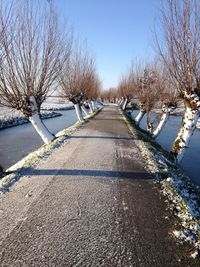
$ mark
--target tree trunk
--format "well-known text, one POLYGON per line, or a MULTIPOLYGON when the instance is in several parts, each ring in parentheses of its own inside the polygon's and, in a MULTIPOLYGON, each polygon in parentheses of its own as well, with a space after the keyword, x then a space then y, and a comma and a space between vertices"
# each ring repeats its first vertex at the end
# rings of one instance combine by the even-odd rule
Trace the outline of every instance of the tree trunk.
POLYGON ((84 105, 83 106, 82 104, 81 109, 85 115, 86 116, 88 116, 88 113, 84 105))
POLYGON ((90 113, 93 113, 94 112, 93 107, 91 101, 88 101, 88 104, 90 109, 90 113))
POLYGON ((178 163, 180 163, 184 155, 185 151, 185 150, 188 146, 196 126, 199 116, 199 112, 198 108, 200 104, 198 100, 195 106, 194 103, 194 99, 190 99, 188 102, 188 98, 186 101, 185 99, 185 111, 179 131, 177 137, 174 142, 173 145, 171 153, 175 156, 177 164, 178 163))
POLYGON ((146 127, 147 132, 150 134, 152 134, 153 128, 151 121, 150 115, 150 111, 147 111, 146 127))
POLYGON ((125 110, 128 102, 128 99, 126 97, 125 99, 122 106, 122 110, 125 110))
POLYGON ((152 138, 157 138, 159 134, 160 134, 166 123, 167 122, 170 115, 171 111, 175 109, 175 106, 171 104, 172 105, 168 104, 164 104, 162 107, 162 114, 159 122, 157 126, 153 132, 152 134, 152 138))
POLYGON ((144 103, 140 103, 139 106, 139 112, 137 116, 136 116, 134 120, 136 125, 139 125, 146 112, 145 104, 144 103))
POLYGON ((95 101, 93 100, 91 101, 93 112, 96 110, 95 101))
POLYGON ((140 110, 138 114, 135 118, 134 120, 135 120, 136 125, 139 125, 146 112, 144 110, 140 110))
POLYGON ((120 99, 118 103, 119 106, 121 106, 123 102, 123 99, 120 99))
POLYGON ((38 110, 38 108, 36 100, 34 96, 30 96, 29 111, 29 113, 28 118, 31 123, 44 142, 46 144, 55 139, 55 136, 51 133, 49 131, 44 124, 41 119, 38 110))
POLYGON ((152 134, 152 138, 154 138, 158 137, 158 136, 161 132, 165 125, 169 117, 170 113, 171 112, 163 112, 161 116, 161 118, 156 128, 153 132, 152 134))
POLYGON ((74 105, 78 119, 80 122, 84 121, 83 115, 81 111, 80 104, 74 104, 74 105))
POLYGON ((37 132, 41 137, 45 144, 46 144, 55 139, 55 136, 50 133, 42 121, 38 112, 35 112, 31 117, 30 115, 29 120, 37 132))

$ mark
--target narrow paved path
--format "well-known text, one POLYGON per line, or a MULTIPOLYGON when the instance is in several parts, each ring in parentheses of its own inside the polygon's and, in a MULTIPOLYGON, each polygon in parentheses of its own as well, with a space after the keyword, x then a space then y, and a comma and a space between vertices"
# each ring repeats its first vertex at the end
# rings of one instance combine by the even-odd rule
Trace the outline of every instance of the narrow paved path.
POLYGON ((133 136, 129 133, 128 128, 117 107, 108 106, 89 122, 71 136, 62 146, 58 148, 47 158, 41 160, 37 166, 31 170, 14 185, 9 192, 0 196, 0 236, 1 240, 0 251, 0 266, 82 266, 128 266, 158 266, 162 267, 169 266, 196 266, 187 261, 185 246, 178 244, 169 234, 172 226, 165 216, 170 216, 167 211, 165 201, 161 196, 157 187, 153 182, 152 178, 144 169, 145 162, 141 157, 133 136))

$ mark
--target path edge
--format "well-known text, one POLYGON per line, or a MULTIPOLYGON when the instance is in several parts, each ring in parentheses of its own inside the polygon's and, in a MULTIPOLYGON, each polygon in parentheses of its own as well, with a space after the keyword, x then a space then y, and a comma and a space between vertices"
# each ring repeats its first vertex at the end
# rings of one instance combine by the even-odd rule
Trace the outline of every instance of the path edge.
POLYGON ((96 116, 103 108, 104 107, 102 107, 97 110, 91 114, 85 117, 85 120, 81 122, 79 121, 76 122, 72 125, 71 126, 60 131, 55 135, 57 137, 53 141, 47 144, 44 144, 33 152, 29 154, 16 163, 10 167, 5 171, 5 175, 4 177, 0 179, 0 193, 4 193, 9 191, 10 187, 16 182, 18 181, 23 174, 22 173, 23 170, 28 168, 33 167, 37 164, 39 160, 45 157, 45 158, 52 154, 54 150, 54 149, 58 148, 63 144, 65 140, 77 130, 84 125, 92 118, 96 116))
POLYGON ((180 167, 176 167, 166 156, 166 152, 162 148, 158 150, 157 146, 161 147, 154 141, 149 139, 148 136, 146 139, 144 134, 134 127, 134 123, 129 115, 124 112, 120 107, 119 110, 130 131, 132 135, 138 137, 137 141, 136 143, 144 159, 146 164, 145 169, 149 172, 155 175, 156 173, 155 181, 161 184, 161 193, 166 196, 169 202, 169 207, 172 211, 175 216, 178 217, 181 224, 181 229, 173 229, 172 234, 179 240, 183 240, 188 242, 194 245, 194 251, 189 255, 193 258, 197 258, 200 259, 200 187, 191 183, 189 176, 186 175, 180 167))

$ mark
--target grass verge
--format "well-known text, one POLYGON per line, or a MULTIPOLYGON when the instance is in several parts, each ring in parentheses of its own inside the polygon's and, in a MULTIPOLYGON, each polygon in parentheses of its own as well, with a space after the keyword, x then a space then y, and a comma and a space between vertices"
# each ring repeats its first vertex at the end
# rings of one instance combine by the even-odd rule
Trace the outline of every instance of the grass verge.
POLYGON ((157 143, 135 125, 130 116, 121 110, 121 113, 128 126, 129 129, 132 134, 137 140, 137 144, 146 163, 145 167, 149 172, 153 174, 157 182, 161 183, 161 189, 162 193, 166 196, 169 202, 169 207, 173 212, 180 220, 181 225, 181 229, 173 229, 173 235, 180 239, 187 241, 194 245, 195 250, 192 252, 191 256, 194 258, 200 258, 200 187, 192 183, 190 178, 182 171, 180 167, 174 164, 170 157, 168 152, 166 151, 157 143))

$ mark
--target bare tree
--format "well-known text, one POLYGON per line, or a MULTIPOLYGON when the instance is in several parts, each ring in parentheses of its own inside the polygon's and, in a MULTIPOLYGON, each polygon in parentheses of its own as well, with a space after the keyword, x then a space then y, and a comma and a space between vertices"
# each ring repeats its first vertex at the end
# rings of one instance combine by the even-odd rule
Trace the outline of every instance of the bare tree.
POLYGON ((165 125, 168 120, 171 113, 173 111, 176 109, 178 101, 177 92, 176 88, 174 86, 166 69, 164 66, 159 65, 159 69, 157 69, 157 75, 156 84, 157 90, 159 93, 159 97, 158 104, 161 105, 161 114, 159 120, 156 127, 152 130, 152 137, 155 138, 160 134, 165 125))
POLYGON ((122 100, 120 104, 122 108, 122 110, 125 110, 132 97, 132 74, 130 70, 129 70, 121 79, 119 83, 118 89, 118 93, 122 96, 121 97, 122 100))
MULTIPOLYGON (((56 80, 59 74, 62 59, 63 43, 58 26, 57 17, 51 6, 45 6, 44 9, 30 0, 24 1, 16 1, 12 20, 7 28, 3 33, 0 42, 1 53, 3 53, 0 63, 0 93, 3 104, 21 111, 27 117, 46 144, 55 138, 47 129, 41 120, 40 113, 41 104, 45 99, 49 91, 56 87, 56 80)), ((1 15, 0 19, 1 27, 4 28, 6 22, 4 16, 1 15)))
MULTIPOLYGON (((95 66, 93 58, 89 54, 88 52, 80 49, 77 49, 72 55, 70 60, 65 62, 61 72, 59 78, 60 85, 62 89, 62 95, 69 100, 74 104, 77 115, 79 121, 83 121, 83 115, 81 107, 85 98, 89 98, 89 104, 94 94, 94 89, 97 85, 96 78, 95 66)), ((93 107, 91 107, 91 108, 93 112, 93 107)))
POLYGON ((118 104, 119 96, 118 90, 115 88, 110 88, 106 90, 105 90, 100 93, 100 98, 101 96, 102 101, 115 104, 118 104))
POLYGON ((185 111, 180 129, 179 130, 178 135, 173 144, 173 147, 171 153, 179 163, 180 162, 188 145, 195 128, 199 116, 200 100, 200 48, 200 36, 199 32, 200 20, 200 4, 199 0, 186 0, 182 1, 178 0, 167 0, 163 6, 162 18, 164 38, 164 45, 157 41, 157 46, 158 52, 167 68, 175 84, 180 96, 184 101, 185 107, 185 111))

